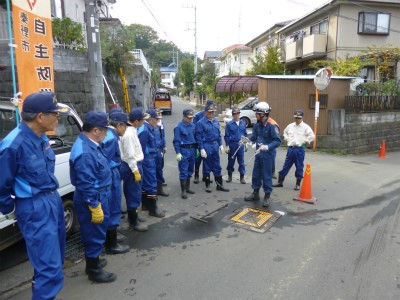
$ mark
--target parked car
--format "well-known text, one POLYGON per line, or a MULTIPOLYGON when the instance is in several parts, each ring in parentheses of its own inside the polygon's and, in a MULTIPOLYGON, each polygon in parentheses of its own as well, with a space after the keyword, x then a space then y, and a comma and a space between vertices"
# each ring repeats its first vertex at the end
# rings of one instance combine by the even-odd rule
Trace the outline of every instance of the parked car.
MULTIPOLYGON (((58 191, 63 201, 65 222, 67 236, 71 235, 78 227, 78 223, 73 208, 73 194, 76 188, 70 183, 69 168, 69 158, 71 149, 73 144, 80 133, 82 128, 82 122, 78 114, 66 105, 59 103, 63 107, 69 108, 67 114, 61 116, 55 132, 49 132, 48 137, 52 148, 56 155, 55 170, 55 175, 59 183, 59 187, 58 191)), ((16 219, 7 219, 0 212, 0 251, 8 247, 22 239, 22 235, 19 230, 16 219)), ((7 134, 15 128, 16 124, 15 108, 11 102, 7 101, 0 101, 0 140, 4 138, 7 134)))
MULTIPOLYGON (((254 105, 258 103, 258 98, 256 97, 249 97, 249 98, 242 102, 238 104, 239 109, 241 110, 240 119, 244 121, 245 122, 247 127, 249 127, 253 124, 257 122, 255 112, 251 109, 253 109, 254 105)), ((232 118, 232 109, 228 107, 223 114, 224 115, 223 119, 225 123, 229 122, 232 118)))
POLYGON ((172 103, 171 98, 169 92, 165 89, 160 89, 155 92, 154 106, 155 108, 159 108, 164 114, 170 114, 171 116, 172 110, 172 103))

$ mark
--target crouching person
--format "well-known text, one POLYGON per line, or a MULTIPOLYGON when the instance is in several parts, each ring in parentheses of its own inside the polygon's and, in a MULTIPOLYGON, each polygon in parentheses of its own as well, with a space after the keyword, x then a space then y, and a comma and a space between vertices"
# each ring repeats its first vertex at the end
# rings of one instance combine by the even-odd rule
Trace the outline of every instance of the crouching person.
POLYGON ((74 208, 80 224, 81 237, 84 248, 86 263, 86 271, 90 280, 98 283, 111 282, 116 281, 116 275, 102 270, 106 263, 106 261, 99 258, 105 242, 109 219, 109 203, 111 196, 111 192, 112 174, 106 157, 102 150, 101 144, 107 133, 108 122, 106 113, 90 111, 85 115, 83 127, 83 132, 79 135, 72 148, 69 162, 71 182, 76 188, 74 195, 74 208))

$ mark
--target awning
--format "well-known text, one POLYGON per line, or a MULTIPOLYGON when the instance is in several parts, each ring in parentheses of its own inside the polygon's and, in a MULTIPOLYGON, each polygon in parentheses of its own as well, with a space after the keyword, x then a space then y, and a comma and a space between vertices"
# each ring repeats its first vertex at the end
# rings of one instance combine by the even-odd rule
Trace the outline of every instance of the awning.
POLYGON ((215 86, 215 91, 218 93, 229 93, 250 92, 258 92, 258 76, 223 76, 218 81, 215 86))

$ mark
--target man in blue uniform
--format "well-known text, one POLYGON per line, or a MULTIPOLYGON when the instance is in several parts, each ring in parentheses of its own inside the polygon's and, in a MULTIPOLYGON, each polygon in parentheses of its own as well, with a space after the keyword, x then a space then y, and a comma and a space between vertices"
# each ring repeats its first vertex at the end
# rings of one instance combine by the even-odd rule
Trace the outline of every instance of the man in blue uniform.
POLYGON ((63 204, 57 191, 58 181, 54 175, 55 165, 55 155, 44 132, 55 130, 59 119, 59 113, 63 110, 58 105, 53 93, 45 92, 29 94, 24 101, 21 116, 23 121, 0 142, 0 164, 1 168, 0 185, 0 212, 12 220, 15 206, 15 213, 18 224, 26 243, 27 253, 34 270, 32 299, 54 299, 63 286, 63 268, 65 245, 65 226, 63 204))
POLYGON ((146 112, 149 114, 149 118, 138 130, 138 134, 144 157, 143 164, 143 176, 142 191, 146 198, 146 206, 148 209, 150 216, 161 218, 165 217, 165 213, 159 210, 157 206, 157 189, 156 166, 156 145, 154 133, 154 130, 157 125, 157 114, 155 109, 150 109, 146 112))
MULTIPOLYGON (((195 167, 195 173, 193 183, 198 184, 199 182, 199 169, 201 165, 201 163, 203 159, 200 154, 200 150, 202 149, 197 148, 196 152, 195 167)), ((193 124, 195 125, 205 116, 205 112, 203 109, 195 114, 193 120, 193 124)), ((213 101, 215 100, 207 100, 205 106, 216 103, 213 101)), ((205 180, 203 176, 203 178, 203 183, 205 180)), ((212 183, 212 181, 210 178, 210 183, 212 183)))
POLYGON ((178 162, 179 172, 179 177, 181 185, 181 196, 183 199, 187 199, 187 194, 194 194, 194 191, 190 190, 190 180, 194 170, 195 160, 197 145, 195 138, 195 126, 192 121, 193 121, 194 114, 193 110, 189 109, 185 109, 183 112, 183 120, 177 124, 177 125, 174 129, 174 136, 173 143, 175 150, 176 154, 176 159, 178 162))
POLYGON ((252 135, 250 139, 253 143, 252 147, 257 150, 258 153, 255 158, 252 176, 252 186, 253 192, 250 196, 245 197, 245 201, 256 201, 260 200, 259 191, 262 185, 265 193, 263 201, 263 206, 268 207, 270 203, 270 195, 272 192, 272 169, 276 148, 279 147, 281 142, 278 127, 268 122, 270 107, 266 102, 261 102, 257 104, 255 111, 258 116, 258 122, 253 125, 252 135))
POLYGON ((165 134, 164 126, 162 122, 162 115, 161 111, 156 110, 157 118, 157 125, 154 129, 155 140, 156 144, 156 167, 157 189, 157 195, 166 197, 170 195, 163 189, 163 185, 165 181, 163 174, 164 160, 164 155, 166 151, 166 147, 165 134))
POLYGON ((129 251, 129 246, 125 245, 120 245, 117 240, 117 228, 120 224, 122 212, 121 205, 122 194, 121 193, 121 178, 119 169, 121 165, 121 155, 119 145, 119 136, 123 136, 126 130, 128 119, 127 115, 114 108, 110 112, 110 126, 107 130, 106 136, 102 144, 102 149, 108 160, 112 175, 111 196, 109 203, 110 216, 105 245, 107 252, 113 254, 122 254, 129 251))
POLYGON ((228 177, 227 182, 231 182, 234 169, 235 160, 237 159, 239 165, 238 170, 240 174, 240 183, 245 184, 244 176, 246 171, 245 169, 244 156, 245 149, 247 152, 247 143, 243 144, 244 145, 239 144, 243 136, 247 137, 246 124, 244 121, 240 120, 240 109, 237 107, 232 107, 232 115, 233 119, 226 124, 225 133, 224 137, 226 146, 226 152, 228 155, 228 166, 227 164, 228 177))
POLYGON ((218 120, 214 118, 216 110, 217 109, 215 104, 210 104, 205 106, 205 116, 196 125, 195 135, 198 146, 201 150, 200 153, 204 160, 203 169, 203 176, 205 180, 206 192, 211 193, 210 184, 210 173, 213 172, 217 186, 217 190, 227 192, 230 190, 223 187, 222 175, 221 171, 222 169, 220 165, 220 153, 224 152, 220 131, 220 126, 218 120))
POLYGON ((80 224, 81 237, 84 248, 86 263, 86 270, 89 280, 102 283, 107 282, 112 282, 116 280, 116 275, 102 270, 107 262, 99 259, 99 255, 101 254, 106 238, 110 214, 109 207, 109 203, 111 196, 112 175, 107 158, 102 149, 102 143, 107 133, 108 119, 107 113, 91 111, 85 115, 82 133, 79 135, 72 148, 69 162, 71 182, 76 188, 74 195, 74 208, 80 224))

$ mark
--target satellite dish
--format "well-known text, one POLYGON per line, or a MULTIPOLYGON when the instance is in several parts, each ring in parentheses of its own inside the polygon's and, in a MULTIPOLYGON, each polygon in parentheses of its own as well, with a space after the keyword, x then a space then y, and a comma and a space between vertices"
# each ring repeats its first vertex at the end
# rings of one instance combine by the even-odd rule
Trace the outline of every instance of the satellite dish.
POLYGON ((319 90, 323 90, 327 88, 330 82, 330 79, 332 75, 332 71, 330 69, 324 68, 322 69, 320 69, 316 74, 314 78, 314 83, 315 87, 319 90))

